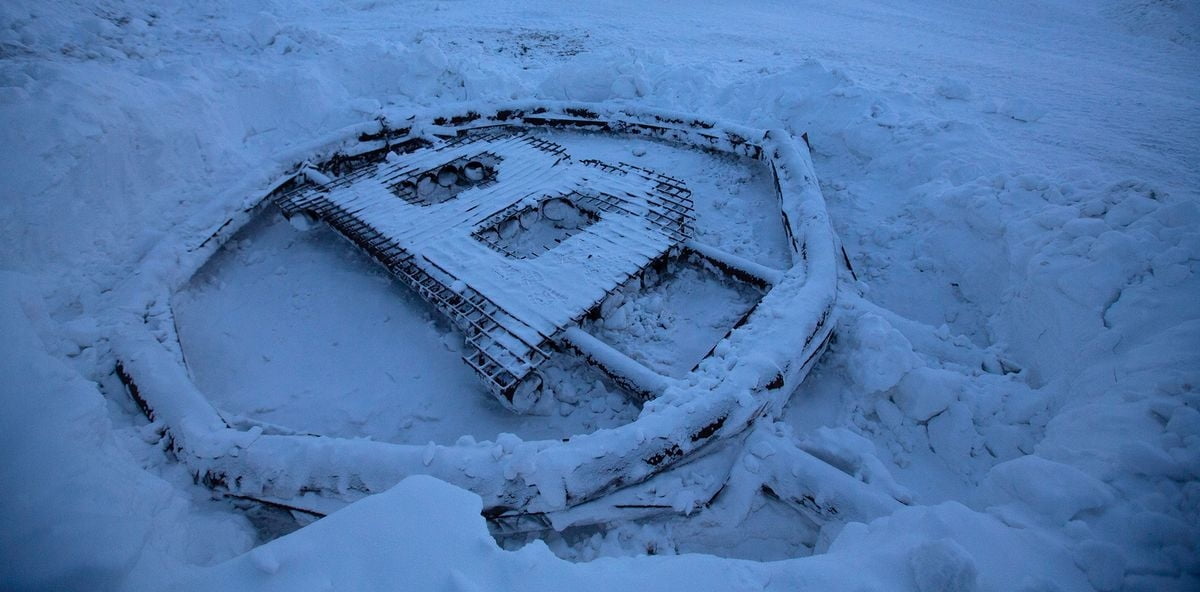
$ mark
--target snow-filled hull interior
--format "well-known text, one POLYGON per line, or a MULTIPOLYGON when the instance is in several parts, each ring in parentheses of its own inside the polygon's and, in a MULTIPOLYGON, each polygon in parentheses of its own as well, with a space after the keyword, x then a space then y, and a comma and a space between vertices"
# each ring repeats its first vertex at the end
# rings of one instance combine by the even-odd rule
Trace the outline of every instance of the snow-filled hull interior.
MULTIPOLYGON (((561 393, 545 395, 556 357, 569 356, 591 367, 642 410, 630 421, 556 439, 531 439, 501 433, 494 443, 467 438, 448 443, 389 442, 321 435, 227 412, 193 382, 186 358, 172 297, 186 287, 178 281, 136 286, 130 294, 156 294, 113 337, 120 376, 145 413, 167 426, 175 455, 205 484, 231 495, 319 514, 388 487, 410 474, 429 474, 479 493, 494 528, 518 532, 554 521, 555 528, 598 521, 608 512, 671 511, 640 484, 684 462, 725 463, 721 440, 737 445, 749 424, 777 413, 814 365, 832 335, 841 257, 806 150, 784 132, 756 130, 687 115, 599 105, 550 103, 468 108, 379 121, 343 135, 320 147, 240 211, 199 224, 166 257, 198 271, 251 220, 281 213, 302 228, 318 221, 332 229, 431 309, 461 338, 461 358, 483 389, 510 411, 531 411, 551 400, 568 408, 577 403, 561 393), (612 159, 589 157, 589 142, 616 136, 751 162, 762 168, 772 208, 760 214, 781 245, 743 253, 740 240, 714 241, 703 223, 712 205, 695 202, 693 179, 612 159), (630 349, 631 333, 679 353, 675 361, 656 360, 653 348, 630 349), (679 327, 706 326, 715 329, 668 334, 667 316, 679 327), (678 310, 680 300, 699 303, 678 310), (697 310, 713 317, 700 323, 697 310)), ((771 491, 803 507, 804 487, 785 480, 771 491)))

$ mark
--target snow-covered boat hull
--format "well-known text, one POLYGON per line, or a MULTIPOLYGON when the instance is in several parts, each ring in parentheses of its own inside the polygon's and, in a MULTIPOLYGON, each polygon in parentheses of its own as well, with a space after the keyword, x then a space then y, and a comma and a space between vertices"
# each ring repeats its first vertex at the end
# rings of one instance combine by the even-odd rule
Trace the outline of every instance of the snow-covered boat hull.
MULTIPOLYGON (((377 121, 310 149, 306 159, 240 209, 187 229, 148 258, 144 270, 127 285, 128 315, 111 337, 119 374, 145 413, 167 429, 174 454, 205 484, 238 496, 306 505, 313 495, 349 500, 386 489, 408 475, 426 473, 476 492, 484 499, 485 514, 497 519, 518 514, 562 510, 646 480, 719 441, 738 435, 759 418, 777 413, 809 372, 832 336, 840 259, 837 244, 807 151, 798 149, 790 135, 778 130, 756 130, 680 114, 591 104, 524 103, 495 108, 476 107, 377 121), (770 285, 762 300, 685 379, 663 384, 635 422, 560 441, 508 441, 490 445, 403 445, 298 434, 263 426, 231 426, 191 381, 173 328, 169 297, 228 238, 256 213, 319 175, 337 178, 398 152, 410 151, 483 130, 525 127, 567 128, 644 137, 761 160, 770 168, 793 263, 787 270, 760 269, 726 257, 723 265, 770 285)), ((721 263, 722 257, 699 246, 691 250, 721 263)))

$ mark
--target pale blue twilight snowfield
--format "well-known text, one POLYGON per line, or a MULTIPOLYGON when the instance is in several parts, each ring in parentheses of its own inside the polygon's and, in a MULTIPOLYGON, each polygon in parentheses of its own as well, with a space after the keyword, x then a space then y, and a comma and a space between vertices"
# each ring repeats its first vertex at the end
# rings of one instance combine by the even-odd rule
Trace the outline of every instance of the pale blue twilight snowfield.
MULTIPOLYGON (((0 4, 0 584, 4 590, 874 590, 955 591, 1196 590, 1200 581, 1200 7, 1182 0, 801 2, 396 2, 360 0, 172 2, 17 0, 0 4), (116 297, 160 246, 208 210, 239 207, 321 138, 380 116, 458 103, 482 105, 518 100, 568 100, 651 107, 808 136, 827 210, 856 275, 841 286, 836 339, 780 415, 732 445, 726 493, 699 508, 682 476, 658 485, 673 513, 499 542, 489 534, 477 494, 418 475, 287 534, 251 520, 253 508, 205 487, 167 453, 162 424, 147 422, 115 377, 110 328, 126 303, 116 297), (819 525, 759 491, 756 475, 797 448, 889 500, 884 510, 819 525)), ((461 340, 404 288, 322 227, 302 232, 276 215, 252 221, 173 297, 175 323, 194 382, 229 416, 333 436, 412 444, 470 444, 563 438, 629 423, 640 410, 585 368, 555 361, 544 372, 550 394, 531 415, 500 409, 460 361, 461 340)), ((697 197, 698 238, 768 266, 788 261, 768 177, 699 153, 564 133, 558 141, 580 155, 636 162, 688 178, 697 197)), ((614 308, 589 329, 665 376, 682 376, 757 297, 692 270, 614 308)))

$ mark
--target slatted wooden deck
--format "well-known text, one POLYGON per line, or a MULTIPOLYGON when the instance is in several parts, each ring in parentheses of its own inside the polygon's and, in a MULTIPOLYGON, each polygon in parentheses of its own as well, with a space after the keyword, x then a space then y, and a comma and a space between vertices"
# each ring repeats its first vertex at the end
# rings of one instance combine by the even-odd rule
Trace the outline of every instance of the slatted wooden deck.
POLYGON ((397 154, 325 184, 308 183, 280 196, 277 202, 287 216, 302 212, 325 221, 452 320, 463 332, 468 345, 463 357, 490 389, 505 402, 519 408, 522 391, 540 386, 536 371, 565 330, 572 327, 616 289, 669 252, 678 251, 692 237, 693 205, 690 192, 679 179, 636 166, 572 159, 562 147, 532 134, 490 132, 403 154, 397 154), (577 209, 587 217, 587 225, 558 232, 537 248, 518 251, 507 247, 502 233, 532 232, 547 202, 577 209))

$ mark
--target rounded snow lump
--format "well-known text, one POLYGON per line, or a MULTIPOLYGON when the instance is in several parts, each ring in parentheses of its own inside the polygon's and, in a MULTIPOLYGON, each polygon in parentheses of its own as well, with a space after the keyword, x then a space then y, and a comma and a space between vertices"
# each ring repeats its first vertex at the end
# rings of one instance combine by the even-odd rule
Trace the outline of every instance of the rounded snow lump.
POLYGON ((909 558, 910 564, 918 590, 922 592, 971 592, 977 589, 978 572, 974 560, 960 545, 949 539, 942 539, 924 543, 914 549, 909 558))

